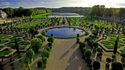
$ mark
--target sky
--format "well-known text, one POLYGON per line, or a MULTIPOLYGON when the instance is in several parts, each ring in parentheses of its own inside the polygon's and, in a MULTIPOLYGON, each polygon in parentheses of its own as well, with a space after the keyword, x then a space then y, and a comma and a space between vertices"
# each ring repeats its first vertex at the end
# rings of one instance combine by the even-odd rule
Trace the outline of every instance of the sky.
POLYGON ((123 0, 0 0, 0 8, 11 7, 17 8, 18 7, 23 7, 30 8, 41 7, 52 8, 67 7, 92 7, 94 5, 105 5, 107 7, 118 7, 116 8, 124 7, 125 9, 125 1, 123 0))

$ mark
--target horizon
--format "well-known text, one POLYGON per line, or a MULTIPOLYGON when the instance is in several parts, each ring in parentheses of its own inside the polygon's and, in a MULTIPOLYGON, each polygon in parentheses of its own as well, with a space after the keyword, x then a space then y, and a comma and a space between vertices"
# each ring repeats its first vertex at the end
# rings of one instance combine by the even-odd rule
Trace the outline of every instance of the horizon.
POLYGON ((102 0, 104 1, 100 0, 92 0, 94 1, 88 0, 62 0, 64 1, 56 0, 24 0, 26 1, 22 0, 12 0, 14 1, 10 0, 0 0, 0 8, 4 8, 9 7, 16 8, 20 7, 29 8, 35 8, 39 7, 50 8, 54 8, 69 7, 91 7, 95 5, 105 5, 105 7, 110 8, 110 7, 115 8, 122 8, 120 7, 125 8, 125 2, 122 1, 124 0, 114 0, 116 1, 112 0, 108 1, 110 0, 102 0))

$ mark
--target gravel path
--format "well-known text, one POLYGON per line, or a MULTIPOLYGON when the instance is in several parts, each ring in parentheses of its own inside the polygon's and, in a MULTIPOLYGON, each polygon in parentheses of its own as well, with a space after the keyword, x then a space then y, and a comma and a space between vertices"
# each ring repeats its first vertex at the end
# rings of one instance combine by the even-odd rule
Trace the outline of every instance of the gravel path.
POLYGON ((47 66, 45 70, 89 70, 86 65, 85 61, 82 60, 84 59, 82 59, 80 50, 78 46, 78 44, 74 43, 77 41, 74 39, 65 39, 67 40, 61 39, 56 39, 53 47, 49 58, 48 61, 47 65, 45 66, 47 66))

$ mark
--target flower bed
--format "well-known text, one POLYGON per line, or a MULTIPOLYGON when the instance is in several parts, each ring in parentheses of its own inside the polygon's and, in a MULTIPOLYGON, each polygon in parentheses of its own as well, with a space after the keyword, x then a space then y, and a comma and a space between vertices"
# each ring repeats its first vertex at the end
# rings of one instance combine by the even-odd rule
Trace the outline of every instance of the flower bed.
POLYGON ((18 43, 20 51, 21 51, 25 50, 25 52, 28 46, 29 48, 30 42, 29 40, 24 40, 23 37, 19 36, 21 35, 17 35, 15 36, 14 35, 6 45, 7 46, 13 49, 16 49, 15 44, 15 39, 16 37, 16 40, 18 43))
POLYGON ((9 55, 13 55, 16 51, 16 50, 11 49, 7 47, 6 47, 1 50, 0 51, 0 57, 6 57, 4 58, 11 56, 9 55))
POLYGON ((0 34, 0 44, 3 44, 8 42, 11 37, 10 35, 6 35, 0 34))
MULTIPOLYGON (((101 44, 108 49, 113 49, 114 47, 115 42, 117 35, 115 34, 110 34, 109 36, 108 34, 108 39, 100 41, 101 44)), ((118 48, 125 46, 125 36, 124 35, 120 35, 118 44, 118 48)))

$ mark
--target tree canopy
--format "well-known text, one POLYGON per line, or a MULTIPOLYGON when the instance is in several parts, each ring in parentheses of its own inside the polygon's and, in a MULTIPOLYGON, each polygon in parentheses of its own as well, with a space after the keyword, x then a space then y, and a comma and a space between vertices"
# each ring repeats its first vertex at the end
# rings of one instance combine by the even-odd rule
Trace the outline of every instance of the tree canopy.
POLYGON ((7 7, 9 8, 5 8, 2 10, 8 14, 8 17, 16 17, 29 16, 34 15, 43 14, 50 13, 49 10, 38 10, 31 8, 25 8, 21 7, 17 8, 13 8, 7 7))
POLYGON ((121 63, 119 62, 113 62, 112 65, 112 70, 123 70, 123 67, 121 63))
POLYGON ((38 38, 35 38, 31 40, 31 46, 35 53, 37 53, 42 44, 42 40, 38 38))

